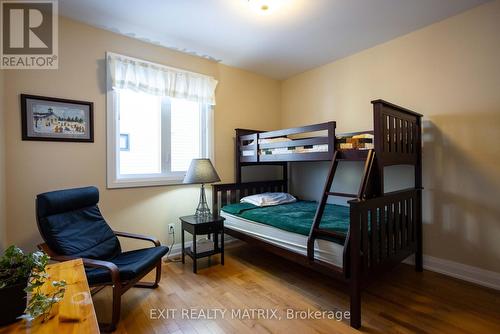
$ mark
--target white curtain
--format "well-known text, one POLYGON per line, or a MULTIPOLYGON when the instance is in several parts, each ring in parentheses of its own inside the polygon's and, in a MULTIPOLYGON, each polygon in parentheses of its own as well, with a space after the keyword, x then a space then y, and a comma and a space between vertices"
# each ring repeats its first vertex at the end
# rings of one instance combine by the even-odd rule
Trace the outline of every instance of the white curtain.
POLYGON ((107 53, 107 66, 109 66, 109 71, 112 89, 129 89, 138 92, 142 92, 154 95, 185 99, 196 102, 211 105, 215 105, 215 89, 218 82, 212 77, 201 74, 178 69, 112 53, 107 53))

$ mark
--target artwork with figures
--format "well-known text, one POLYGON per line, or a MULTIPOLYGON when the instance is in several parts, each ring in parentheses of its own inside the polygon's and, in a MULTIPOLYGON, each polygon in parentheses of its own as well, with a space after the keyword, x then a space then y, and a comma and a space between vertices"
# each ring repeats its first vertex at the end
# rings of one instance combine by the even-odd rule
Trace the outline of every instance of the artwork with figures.
POLYGON ((80 101, 52 98, 28 95, 22 94, 21 98, 23 129, 23 140, 73 141, 93 142, 93 103, 80 101))

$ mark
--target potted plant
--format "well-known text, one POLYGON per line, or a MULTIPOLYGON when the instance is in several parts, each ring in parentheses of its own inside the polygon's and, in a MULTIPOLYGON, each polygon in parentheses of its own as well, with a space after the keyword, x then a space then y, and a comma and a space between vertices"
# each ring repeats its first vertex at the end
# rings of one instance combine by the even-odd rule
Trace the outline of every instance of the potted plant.
POLYGON ((66 282, 62 281, 55 281, 51 283, 54 288, 50 293, 45 294, 40 290, 48 278, 45 268, 48 263, 49 259, 48 255, 39 251, 26 254, 20 249, 15 246, 10 246, 4 253, 0 260, 0 300, 9 302, 4 302, 0 303, 0 325, 5 325, 22 318, 30 320, 43 316, 43 321, 49 316, 53 305, 60 301, 64 295, 66 282), (29 293, 29 302, 25 299, 29 293))

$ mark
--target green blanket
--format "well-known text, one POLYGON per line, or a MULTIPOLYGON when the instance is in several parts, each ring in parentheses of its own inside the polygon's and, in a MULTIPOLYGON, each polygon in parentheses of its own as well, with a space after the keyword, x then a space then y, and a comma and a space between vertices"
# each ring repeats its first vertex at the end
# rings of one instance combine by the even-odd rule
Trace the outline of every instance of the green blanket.
MULTIPOLYGON (((283 230, 308 236, 317 209, 318 203, 313 201, 299 201, 292 203, 273 206, 259 207, 251 204, 243 203, 231 204, 223 207, 222 211, 253 221, 272 226, 283 230)), ((347 235, 349 224, 349 207, 338 205, 327 204, 320 225, 321 229, 329 230, 342 233, 347 235)))

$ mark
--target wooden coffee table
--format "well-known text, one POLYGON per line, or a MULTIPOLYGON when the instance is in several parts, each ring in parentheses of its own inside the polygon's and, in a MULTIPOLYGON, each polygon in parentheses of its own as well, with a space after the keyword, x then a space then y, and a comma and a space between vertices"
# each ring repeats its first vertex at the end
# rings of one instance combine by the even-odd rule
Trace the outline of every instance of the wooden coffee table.
MULTIPOLYGON (((96 316, 83 264, 81 259, 78 259, 54 264, 46 266, 50 281, 57 280, 65 280, 67 284, 65 294, 63 300, 54 307, 53 317, 44 323, 39 320, 34 320, 31 324, 23 320, 4 327, 0 327, 0 334, 13 333, 45 333, 49 334, 58 333, 100 333, 96 316)), ((47 283, 41 289, 51 289, 47 283)))

